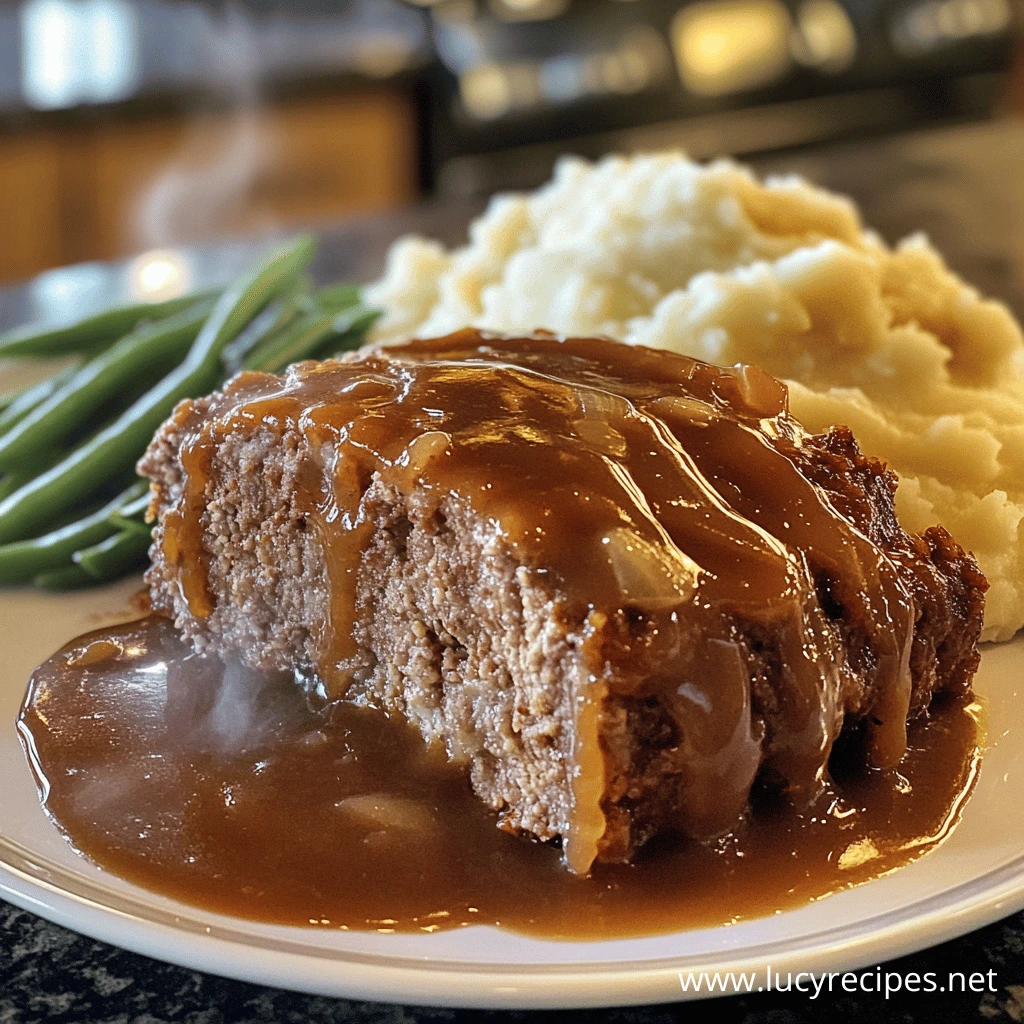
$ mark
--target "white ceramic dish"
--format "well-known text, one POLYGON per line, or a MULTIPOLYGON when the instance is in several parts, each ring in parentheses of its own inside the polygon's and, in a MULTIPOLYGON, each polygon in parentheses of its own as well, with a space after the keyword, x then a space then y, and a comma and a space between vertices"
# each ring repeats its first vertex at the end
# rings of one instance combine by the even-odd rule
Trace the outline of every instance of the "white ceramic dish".
POLYGON ((97 626, 103 613, 118 613, 139 584, 137 580, 85 594, 52 596, 27 591, 0 593, 0 890, 2 898, 77 931, 163 960, 235 978, 320 994, 412 1003, 485 1007, 577 1007, 658 1002, 684 998, 678 972, 759 972, 759 985, 769 964, 773 971, 841 971, 865 966, 943 941, 1024 907, 1024 729, 1016 700, 1024 662, 1024 639, 986 650, 975 687, 986 705, 987 748, 978 785, 954 834, 938 850, 889 876, 794 911, 729 927, 618 941, 569 943, 544 941, 483 926, 429 935, 390 935, 276 927, 209 914, 141 890, 99 870, 75 855, 42 813, 13 725, 31 668, 75 635, 97 626))

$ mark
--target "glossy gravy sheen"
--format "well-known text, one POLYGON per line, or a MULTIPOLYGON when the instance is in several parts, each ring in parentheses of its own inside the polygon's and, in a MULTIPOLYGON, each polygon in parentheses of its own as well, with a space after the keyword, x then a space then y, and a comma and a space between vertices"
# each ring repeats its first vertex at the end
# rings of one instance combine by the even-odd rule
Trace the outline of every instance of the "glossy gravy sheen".
POLYGON ((865 721, 871 763, 891 767, 903 756, 911 691, 910 657, 915 616, 913 599, 892 562, 836 509, 801 469, 802 431, 788 414, 786 387, 756 367, 720 368, 675 354, 628 347, 604 339, 508 338, 467 330, 445 338, 418 341, 348 361, 299 364, 282 377, 241 373, 219 395, 175 413, 183 483, 156 528, 163 559, 192 621, 217 620, 217 588, 210 587, 207 516, 214 480, 238 467, 213 468, 219 450, 232 436, 301 439, 304 456, 293 501, 322 542, 330 603, 309 622, 315 671, 333 697, 345 697, 367 685, 377 660, 355 641, 356 591, 361 557, 375 526, 364 500, 371 479, 410 493, 455 494, 499 533, 528 572, 542 575, 580 653, 579 678, 565 679, 573 709, 571 815, 553 828, 566 837, 566 862, 583 875, 600 853, 606 829, 602 712, 608 698, 651 699, 667 710, 679 741, 666 756, 677 787, 675 821, 694 838, 727 832, 743 812, 758 773, 775 776, 798 801, 815 799, 831 749, 847 714, 865 721), (757 705, 739 623, 772 635, 778 665, 769 710, 757 705), (837 605, 869 650, 862 683, 847 658, 837 656, 840 635, 826 605, 837 605), (819 597, 822 579, 830 580, 828 603, 819 597))
POLYGON ((192 653, 165 618, 154 616, 82 636, 35 671, 18 724, 48 812, 78 850, 107 870, 151 890, 217 912, 270 922, 327 928, 414 932, 492 923, 541 936, 578 939, 636 935, 728 923, 789 908, 886 873, 928 851, 949 833, 979 769, 974 706, 948 699, 936 701, 928 722, 911 726, 907 754, 898 769, 863 768, 862 753, 845 766, 840 750, 831 757, 832 781, 824 794, 806 810, 757 798, 753 812, 729 838, 707 845, 685 840, 653 842, 631 866, 597 864, 587 879, 567 873, 556 848, 507 835, 471 792, 468 781, 439 748, 425 748, 416 730, 373 709, 326 701, 288 675, 266 677, 192 653))

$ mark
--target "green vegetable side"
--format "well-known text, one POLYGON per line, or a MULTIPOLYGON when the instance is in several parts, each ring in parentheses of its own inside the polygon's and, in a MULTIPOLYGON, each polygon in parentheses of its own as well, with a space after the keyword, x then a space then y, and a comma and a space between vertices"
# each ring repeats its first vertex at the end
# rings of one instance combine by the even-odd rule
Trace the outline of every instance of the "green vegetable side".
POLYGON ((0 586, 32 583, 47 590, 68 590, 110 581, 139 570, 146 564, 151 528, 145 521, 148 487, 133 471, 154 433, 179 400, 208 394, 241 368, 276 373, 298 360, 326 358, 359 347, 378 313, 361 305, 359 288, 345 283, 317 289, 305 271, 316 250, 316 239, 305 234, 280 247, 222 291, 207 291, 162 303, 119 306, 54 331, 22 328, 0 335, 0 357, 78 356, 78 362, 19 394, 0 397, 0 586))

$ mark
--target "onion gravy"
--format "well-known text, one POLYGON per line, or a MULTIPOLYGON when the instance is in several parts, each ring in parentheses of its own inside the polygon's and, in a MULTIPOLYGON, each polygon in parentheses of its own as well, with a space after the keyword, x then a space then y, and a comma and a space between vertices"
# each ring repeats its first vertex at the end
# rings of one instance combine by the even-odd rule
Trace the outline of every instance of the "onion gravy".
POLYGON ((297 686, 293 675, 267 676, 193 652, 166 618, 152 616, 75 639, 34 672, 18 724, 48 813, 76 849, 102 868, 145 888, 211 911, 268 922, 333 929, 427 932, 485 923, 561 940, 609 938, 725 924, 790 908, 889 872, 934 848, 952 829, 979 770, 975 705, 940 696, 927 721, 910 725, 908 752, 897 769, 864 768, 862 758, 832 754, 830 786, 819 800, 804 810, 760 796, 737 831, 716 843, 658 839, 630 865, 597 864, 586 879, 566 871, 557 848, 504 833, 441 748, 425 747, 416 729, 369 707, 330 701, 311 684, 297 686))

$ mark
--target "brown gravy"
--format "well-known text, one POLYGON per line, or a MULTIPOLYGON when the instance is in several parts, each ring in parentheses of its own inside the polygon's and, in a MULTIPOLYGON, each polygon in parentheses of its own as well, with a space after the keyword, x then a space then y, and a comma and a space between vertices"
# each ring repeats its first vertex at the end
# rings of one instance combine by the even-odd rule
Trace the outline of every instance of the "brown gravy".
POLYGON ((907 754, 897 769, 852 767, 835 751, 830 789, 807 810, 760 800, 734 834, 714 844, 658 840, 630 866, 597 864, 588 879, 568 873, 557 849, 503 833, 441 749, 425 748, 416 730, 373 709, 328 701, 296 685, 291 674, 268 679, 193 653, 165 618, 154 616, 86 635, 65 647, 34 673, 18 724, 48 812, 78 850, 104 869, 154 891, 205 909, 267 922, 338 929, 416 932, 488 923, 555 939, 609 938, 725 924, 790 908, 889 872, 934 848, 953 828, 978 772, 976 706, 948 698, 936 701, 928 722, 911 726, 907 754))
MULTIPOLYGON (((558 693, 571 702, 572 728, 552 719, 543 735, 573 747, 557 762, 570 768, 571 811, 551 803, 543 827, 565 837, 566 864, 584 874, 595 859, 621 859, 627 838, 611 817, 640 819, 655 802, 625 765, 613 762, 608 730, 616 715, 647 705, 661 709, 657 729, 682 739, 658 747, 656 756, 673 782, 673 822, 694 839, 721 835, 742 816, 757 778, 771 775, 791 796, 814 800, 830 751, 847 717, 864 721, 870 763, 891 768, 903 756, 912 695, 911 657, 917 608, 898 550, 884 555, 810 472, 831 463, 809 454, 802 430, 788 414, 786 387, 755 367, 719 368, 684 357, 593 338, 503 337, 467 330, 341 361, 299 364, 282 377, 244 372, 211 398, 178 408, 172 421, 180 480, 167 492, 155 535, 168 587, 160 605, 214 638, 252 593, 274 605, 278 593, 259 593, 259 580, 276 575, 255 564, 242 593, 211 585, 212 552, 236 543, 207 530, 223 511, 215 483, 238 473, 237 456, 218 463, 218 453, 254 436, 307 453, 294 473, 294 492, 275 484, 275 506, 320 538, 327 578, 309 589, 330 595, 324 606, 304 605, 302 656, 333 698, 365 693, 369 702, 386 707, 379 655, 360 642, 357 624, 377 615, 359 609, 358 587, 364 554, 376 528, 367 500, 372 481, 408 495, 456 495, 511 548, 536 591, 543 589, 578 654, 558 693), (636 785, 638 807, 626 812, 622 794, 636 785)), ((273 527, 259 526, 252 540, 266 559, 273 527)), ((451 633, 464 649, 475 626, 468 622, 451 633)), ((523 761, 545 759, 523 738, 523 761)), ((518 695, 533 717, 533 698, 518 695)))

